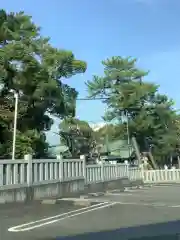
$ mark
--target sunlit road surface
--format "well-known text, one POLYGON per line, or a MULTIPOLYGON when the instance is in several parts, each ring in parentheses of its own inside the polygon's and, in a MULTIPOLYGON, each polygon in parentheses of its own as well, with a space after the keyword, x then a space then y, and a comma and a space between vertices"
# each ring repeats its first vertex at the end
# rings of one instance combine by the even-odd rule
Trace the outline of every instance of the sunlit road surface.
POLYGON ((173 185, 171 186, 157 186, 150 188, 146 188, 128 191, 124 193, 117 192, 109 193, 104 196, 96 198, 101 201, 94 206, 81 208, 75 207, 61 206, 60 204, 54 205, 43 205, 37 204, 25 205, 0 205, 0 240, 53 240, 57 239, 76 240, 94 239, 100 240, 98 238, 115 240, 124 239, 138 240, 143 239, 180 239, 178 235, 180 232, 180 185, 173 185), (154 238, 146 238, 154 236, 154 238))

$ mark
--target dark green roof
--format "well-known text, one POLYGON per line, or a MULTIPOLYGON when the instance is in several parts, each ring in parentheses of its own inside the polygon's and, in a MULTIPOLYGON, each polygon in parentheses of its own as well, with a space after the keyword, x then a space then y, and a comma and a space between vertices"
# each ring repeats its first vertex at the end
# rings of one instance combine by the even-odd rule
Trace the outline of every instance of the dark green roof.
POLYGON ((112 155, 119 156, 122 158, 126 158, 130 157, 132 153, 134 150, 132 146, 133 145, 128 145, 127 141, 125 140, 115 140, 117 141, 110 142, 108 145, 108 147, 105 145, 104 144, 100 151, 101 153, 106 152, 110 152, 112 155))
MULTIPOLYGON (((134 150, 132 146, 133 145, 128 145, 127 141, 125 140, 117 140, 112 142, 111 141, 108 145, 108 149, 107 146, 104 144, 102 147, 100 151, 101 153, 110 152, 110 156, 111 155, 117 156, 122 158, 126 158, 130 157, 132 153, 134 150)), ((55 156, 61 153, 69 152, 68 149, 68 147, 64 145, 59 145, 55 146, 51 146, 50 148, 50 152, 55 156)))

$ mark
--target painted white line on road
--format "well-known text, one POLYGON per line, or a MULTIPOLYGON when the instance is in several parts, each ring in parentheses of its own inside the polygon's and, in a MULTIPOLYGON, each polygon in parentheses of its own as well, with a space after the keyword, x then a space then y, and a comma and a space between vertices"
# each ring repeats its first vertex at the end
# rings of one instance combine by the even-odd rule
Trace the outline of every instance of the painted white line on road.
POLYGON ((21 232, 33 230, 33 229, 45 226, 46 225, 52 224, 56 222, 64 220, 70 218, 80 215, 97 210, 101 209, 106 208, 108 207, 116 204, 116 202, 111 203, 105 202, 100 204, 99 204, 81 209, 68 212, 63 214, 57 215, 53 217, 43 219, 32 222, 31 222, 24 224, 12 227, 7 230, 10 232, 21 232), (85 211, 82 211, 83 210, 85 211))
POLYGON ((118 202, 120 201, 116 202, 116 204, 127 205, 132 205, 141 206, 145 206, 160 207, 175 208, 180 208, 180 205, 171 205, 164 203, 145 203, 131 202, 118 202))
POLYGON ((179 188, 180 187, 180 183, 178 184, 173 184, 159 185, 154 185, 153 188, 166 188, 169 187, 167 188, 172 187, 178 187, 179 188))
POLYGON ((106 193, 105 196, 122 196, 126 197, 127 196, 131 196, 135 194, 129 193, 106 193))
POLYGON ((144 189, 128 189, 123 192, 125 193, 138 192, 140 193, 143 192, 144 189))
POLYGON ((63 213, 49 217, 41 219, 34 221, 33 221, 23 224, 16 226, 13 227, 13 229, 24 227, 40 223, 46 222, 46 221, 58 218, 63 217, 69 214, 71 214, 82 211, 89 209, 91 209, 97 206, 99 206, 109 203, 107 202, 103 202, 99 203, 95 205, 93 205, 86 207, 78 209, 63 213))
POLYGON ((172 205, 174 206, 170 206, 173 208, 180 208, 180 205, 172 205))
POLYGON ((126 197, 130 196, 137 197, 141 197, 145 195, 147 197, 152 195, 152 193, 150 192, 141 191, 141 192, 136 191, 132 191, 130 192, 118 193, 114 193, 110 192, 105 194, 105 196, 114 196, 112 195, 117 196, 126 197))

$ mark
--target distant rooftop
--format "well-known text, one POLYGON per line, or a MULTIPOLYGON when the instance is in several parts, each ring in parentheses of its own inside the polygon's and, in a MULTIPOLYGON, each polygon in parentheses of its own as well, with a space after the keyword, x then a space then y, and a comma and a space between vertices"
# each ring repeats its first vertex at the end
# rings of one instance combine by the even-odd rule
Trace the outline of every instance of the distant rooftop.
POLYGON ((101 153, 109 151, 112 155, 121 157, 122 158, 126 158, 130 157, 132 153, 134 150, 132 146, 133 145, 128 145, 128 144, 127 140, 118 140, 114 141, 108 144, 108 148, 107 150, 107 146, 104 144, 100 151, 101 153))

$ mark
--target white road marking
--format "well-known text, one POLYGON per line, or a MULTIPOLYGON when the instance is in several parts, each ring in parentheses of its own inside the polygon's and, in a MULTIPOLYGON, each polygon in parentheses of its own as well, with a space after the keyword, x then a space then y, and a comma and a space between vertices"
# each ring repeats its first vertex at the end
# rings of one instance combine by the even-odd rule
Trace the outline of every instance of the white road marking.
POLYGON ((126 196, 124 197, 128 196, 132 196, 133 195, 134 197, 134 194, 130 193, 106 193, 105 196, 126 196))
POLYGON ((61 214, 55 215, 54 216, 41 219, 34 221, 33 221, 23 224, 13 227, 14 228, 24 227, 36 224, 36 223, 38 224, 39 223, 46 222, 46 221, 58 218, 63 217, 69 214, 71 214, 85 210, 94 208, 94 207, 103 205, 109 203, 107 202, 102 202, 100 203, 99 203, 95 205, 93 205, 86 207, 74 210, 67 212, 61 214))
POLYGON ((180 187, 180 183, 178 184, 170 184, 158 185, 154 185, 153 188, 162 188, 167 187, 165 188, 169 187, 167 188, 172 187, 180 187))
POLYGON ((138 192, 140 193, 143 192, 144 189, 128 189, 123 192, 125 193, 138 192))
POLYGON ((180 205, 171 205, 163 203, 145 203, 131 202, 116 202, 116 204, 127 205, 132 205, 141 206, 145 206, 160 207, 175 208, 180 208, 180 205))
POLYGON ((70 218, 80 215, 97 210, 109 207, 110 206, 112 206, 118 203, 115 202, 111 203, 105 202, 96 205, 84 208, 72 211, 63 214, 57 215, 52 217, 39 220, 32 222, 31 222, 24 224, 12 227, 7 230, 10 232, 22 232, 31 230, 37 228, 42 227, 46 225, 52 224, 56 222, 64 220, 70 218), (83 210, 85 211, 82 211, 83 210))

